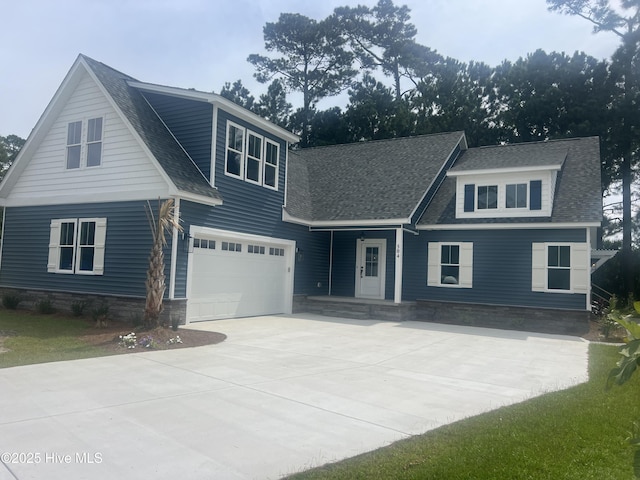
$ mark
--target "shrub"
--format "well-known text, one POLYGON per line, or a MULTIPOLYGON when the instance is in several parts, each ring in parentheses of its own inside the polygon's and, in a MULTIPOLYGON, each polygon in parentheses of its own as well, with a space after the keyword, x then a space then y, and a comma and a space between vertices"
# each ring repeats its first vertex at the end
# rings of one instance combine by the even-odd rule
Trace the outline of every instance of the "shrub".
POLYGON ((3 306, 7 309, 15 310, 22 301, 22 298, 17 294, 5 293, 2 298, 2 302, 3 306))
POLYGON ((47 297, 40 300, 36 303, 36 309, 39 313, 44 314, 53 314, 56 310, 53 304, 53 301, 51 297, 47 297))
POLYGON ((83 315, 90 304, 92 302, 83 300, 80 300, 72 302, 71 307, 71 311, 74 316, 79 317, 83 315))
POLYGON ((106 326, 108 318, 109 312, 109 306, 107 302, 103 302, 103 303, 93 309, 92 314, 93 319, 96 323, 96 326, 99 327, 106 326))

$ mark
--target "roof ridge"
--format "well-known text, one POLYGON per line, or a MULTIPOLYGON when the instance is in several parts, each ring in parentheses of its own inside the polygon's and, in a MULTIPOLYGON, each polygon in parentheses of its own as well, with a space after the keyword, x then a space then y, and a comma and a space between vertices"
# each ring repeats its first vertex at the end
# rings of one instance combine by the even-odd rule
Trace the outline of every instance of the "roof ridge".
POLYGON ((581 137, 561 138, 544 140, 540 140, 528 142, 526 141, 511 143, 507 143, 495 145, 486 145, 475 147, 470 147, 469 150, 506 148, 509 147, 513 147, 525 145, 531 146, 532 145, 549 144, 553 143, 582 141, 588 139, 600 138, 596 135, 590 135, 588 136, 581 137))
POLYGON ((381 143, 414 139, 448 135, 459 134, 464 135, 465 131, 459 130, 460 131, 443 132, 427 134, 403 136, 389 138, 383 139, 367 140, 355 142, 343 143, 302 148, 295 150, 298 153, 311 150, 316 150, 333 148, 338 147, 350 146, 354 147, 362 145, 369 145, 373 143, 377 144, 381 143))
POLYGON ((93 63, 110 70, 115 73, 124 77, 128 80, 133 80, 137 82, 140 81, 133 77, 102 62, 94 59, 82 53, 78 56, 89 63, 93 63))

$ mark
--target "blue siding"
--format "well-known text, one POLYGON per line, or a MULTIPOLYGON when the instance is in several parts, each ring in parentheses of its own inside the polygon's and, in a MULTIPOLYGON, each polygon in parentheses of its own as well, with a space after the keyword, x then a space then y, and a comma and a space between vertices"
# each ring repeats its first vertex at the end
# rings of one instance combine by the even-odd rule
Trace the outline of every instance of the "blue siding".
POLYGON ((585 310, 587 297, 583 294, 568 294, 535 292, 531 291, 532 262, 531 253, 533 242, 586 242, 586 234, 584 229, 539 230, 440 231, 422 231, 419 236, 405 236, 405 265, 403 275, 403 300, 419 299, 486 304, 573 309, 585 310), (473 242, 473 289, 463 289, 427 286, 427 245, 429 241, 473 242))
MULTIPOLYGON (((296 247, 302 251, 302 258, 296 258, 294 277, 294 294, 323 295, 328 294, 329 252, 330 237, 328 232, 310 232, 307 227, 281 222, 279 210, 261 207, 260 197, 249 197, 244 203, 234 204, 227 202, 220 206, 212 207, 186 201, 181 202, 181 220, 186 232, 193 225, 291 240, 296 241, 296 247)), ((186 241, 181 239, 178 248, 178 269, 176 275, 176 298, 186 297, 186 284, 187 254, 186 241)))
POLYGON ((144 93, 146 98, 207 179, 210 179, 211 167, 212 132, 212 120, 213 106, 209 103, 150 93, 144 93))
POLYGON ((387 240, 386 261, 385 298, 391 301, 394 297, 395 273, 395 231, 338 231, 334 232, 333 253, 332 284, 332 289, 331 294, 337 296, 355 297, 355 274, 357 242, 363 232, 368 239, 377 238, 383 238, 387 240))
MULTIPOLYGON (((10 207, 6 209, 5 226, 0 274, 0 285, 51 290, 110 294, 141 297, 146 295, 145 284, 148 259, 152 244, 152 238, 145 212, 145 202, 120 202, 98 204, 25 207, 10 207), (94 217, 107 218, 104 274, 100 276, 47 273, 50 220, 64 218, 89 218, 94 217)), ((165 250, 166 274, 169 279, 170 252, 171 245, 165 250)), ((157 201, 151 201, 152 206, 157 205, 157 201)))

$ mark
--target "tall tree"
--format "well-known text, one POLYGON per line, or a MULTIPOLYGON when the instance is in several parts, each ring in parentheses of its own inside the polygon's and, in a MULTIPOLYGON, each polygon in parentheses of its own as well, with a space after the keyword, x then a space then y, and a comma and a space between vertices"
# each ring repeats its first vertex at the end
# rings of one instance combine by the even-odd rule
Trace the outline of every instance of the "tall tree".
POLYGON ((393 78, 393 89, 396 101, 400 101, 404 93, 401 84, 402 77, 413 78, 412 71, 416 64, 432 63, 437 60, 438 56, 434 51, 415 42, 417 31, 416 27, 410 22, 410 9, 405 5, 399 7, 393 4, 393 0, 379 0, 377 4, 371 8, 361 5, 354 7, 339 7, 334 10, 334 15, 343 33, 348 39, 352 49, 363 68, 370 69, 381 68, 384 74, 393 78))
POLYGON ((269 86, 265 94, 260 95, 257 106, 259 115, 276 124, 284 128, 288 127, 292 111, 292 105, 287 100, 286 89, 283 83, 280 79, 275 79, 269 86))
POLYGON ((267 23, 263 29, 265 48, 268 52, 278 52, 281 56, 274 58, 257 54, 249 54, 248 61, 256 67, 255 78, 264 84, 275 78, 281 78, 288 89, 302 93, 303 101, 303 122, 301 136, 302 147, 308 144, 310 122, 312 110, 319 100, 339 93, 348 87, 356 72, 352 68, 353 55, 345 47, 345 40, 336 27, 335 21, 331 17, 319 22, 299 14, 283 13, 275 23, 267 23))
POLYGON ((3 178, 6 172, 12 164, 21 149, 25 145, 25 140, 16 135, 9 135, 5 137, 0 135, 0 180, 3 178))
POLYGON ((408 135, 412 133, 414 123, 413 116, 403 101, 399 103, 395 100, 393 91, 370 75, 365 73, 360 83, 353 86, 349 91, 349 104, 344 116, 353 141, 375 140, 408 135))
POLYGON ((242 83, 243 82, 239 79, 232 84, 230 82, 226 82, 220 92, 221 96, 255 113, 256 107, 255 97, 250 92, 242 83))
MULTIPOLYGON (((565 14, 578 16, 593 24, 595 34, 604 31, 611 32, 620 38, 621 44, 612 57, 611 71, 621 90, 612 103, 612 108, 617 114, 618 121, 612 130, 610 140, 615 146, 611 148, 617 151, 620 178, 622 182, 623 212, 623 231, 622 250, 623 256, 630 260, 632 255, 632 225, 631 188, 633 180, 632 170, 633 164, 637 163, 640 146, 640 110, 639 106, 640 94, 639 76, 640 62, 640 2, 636 0, 619 0, 614 3, 607 0, 546 0, 550 10, 565 14)), ((624 275, 627 291, 631 292, 633 281, 633 272, 629 267, 624 275)), ((626 266, 632 265, 629 261, 622 264, 626 266)))

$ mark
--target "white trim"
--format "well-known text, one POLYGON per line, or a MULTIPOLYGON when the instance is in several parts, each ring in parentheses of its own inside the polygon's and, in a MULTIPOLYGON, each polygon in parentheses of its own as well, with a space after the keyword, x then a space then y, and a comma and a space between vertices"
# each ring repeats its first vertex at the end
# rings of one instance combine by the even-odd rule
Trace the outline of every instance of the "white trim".
POLYGON ((246 136, 246 151, 244 157, 245 168, 244 171, 244 180, 249 183, 260 186, 262 186, 263 163, 265 156, 265 145, 266 147, 265 137, 250 129, 251 128, 245 128, 246 136), (260 151, 259 153, 260 157, 251 156, 249 152, 250 137, 254 137, 260 141, 260 151), (250 160, 252 162, 257 162, 258 166, 258 171, 257 180, 249 179, 248 173, 250 160))
MULTIPOLYGON (((177 265, 178 239, 178 229, 175 225, 172 230, 171 260, 170 267, 169 301, 175 299, 175 289, 177 265)), ((174 223, 179 223, 180 219, 180 199, 176 198, 174 201, 174 223)))
POLYGON ((495 168, 479 169, 458 171, 454 170, 450 170, 447 172, 447 176, 456 177, 461 176, 484 175, 492 174, 517 173, 547 171, 561 171, 563 163, 559 164, 553 164, 540 166, 522 167, 511 167, 495 168))
POLYGON ((510 229, 562 229, 560 228, 576 229, 594 227, 600 227, 601 223, 591 222, 593 223, 485 223, 463 224, 422 225, 416 225, 417 230, 465 230, 510 229))
POLYGON ((328 295, 331 296, 332 290, 332 282, 333 262, 333 258, 334 238, 334 230, 330 231, 330 242, 329 263, 329 267, 328 290, 328 295))
POLYGON ((282 221, 290 223, 298 224, 310 227, 330 228, 335 227, 370 227, 379 226, 396 227, 400 225, 410 224, 410 218, 375 220, 350 220, 328 221, 310 221, 295 217, 291 215, 283 208, 282 221))
POLYGON ((245 180, 245 163, 247 144, 247 129, 240 125, 229 120, 226 122, 225 135, 224 166, 224 175, 241 180, 245 180), (229 142, 229 134, 231 126, 232 127, 239 130, 242 132, 242 151, 240 151, 240 163, 239 167, 240 171, 239 174, 231 173, 228 170, 228 150, 231 149, 234 153, 238 153, 235 147, 230 147, 229 142))
POLYGON ((184 89, 135 81, 126 81, 129 86, 142 90, 159 93, 171 96, 206 102, 222 107, 226 110, 232 112, 235 116, 258 126, 262 129, 279 137, 290 143, 299 143, 300 137, 272 123, 248 110, 217 94, 184 89))
MULTIPOLYGON (((218 119, 218 106, 214 104, 212 107, 212 130, 211 134, 212 136, 211 153, 210 176, 210 185, 215 186, 216 173, 217 143, 218 119)), ((226 150, 225 153, 226 156, 226 150)))
POLYGON ((47 270, 48 273, 100 276, 104 274, 104 261, 106 237, 107 219, 104 217, 93 217, 89 218, 74 218, 52 219, 50 223, 47 270), (79 270, 80 260, 82 245, 79 245, 81 229, 83 223, 95 223, 94 238, 94 243, 89 246, 93 247, 93 268, 91 271, 83 270, 79 270), (60 270, 60 229, 63 223, 74 224, 73 244, 63 246, 73 248, 72 262, 70 270, 60 270))
POLYGON ((395 274, 394 297, 394 303, 398 304, 402 302, 402 283, 403 267, 404 245, 404 231, 401 227, 396 230, 395 266, 395 274))
POLYGON ((267 137, 264 137, 263 159, 262 164, 261 181, 261 185, 266 188, 271 190, 278 191, 279 185, 280 157, 280 152, 281 146, 279 143, 272 140, 267 137), (275 166, 272 164, 267 162, 267 144, 271 144, 275 146, 277 150, 275 169, 275 185, 273 186, 268 185, 265 181, 265 174, 267 165, 271 168, 275 166))

